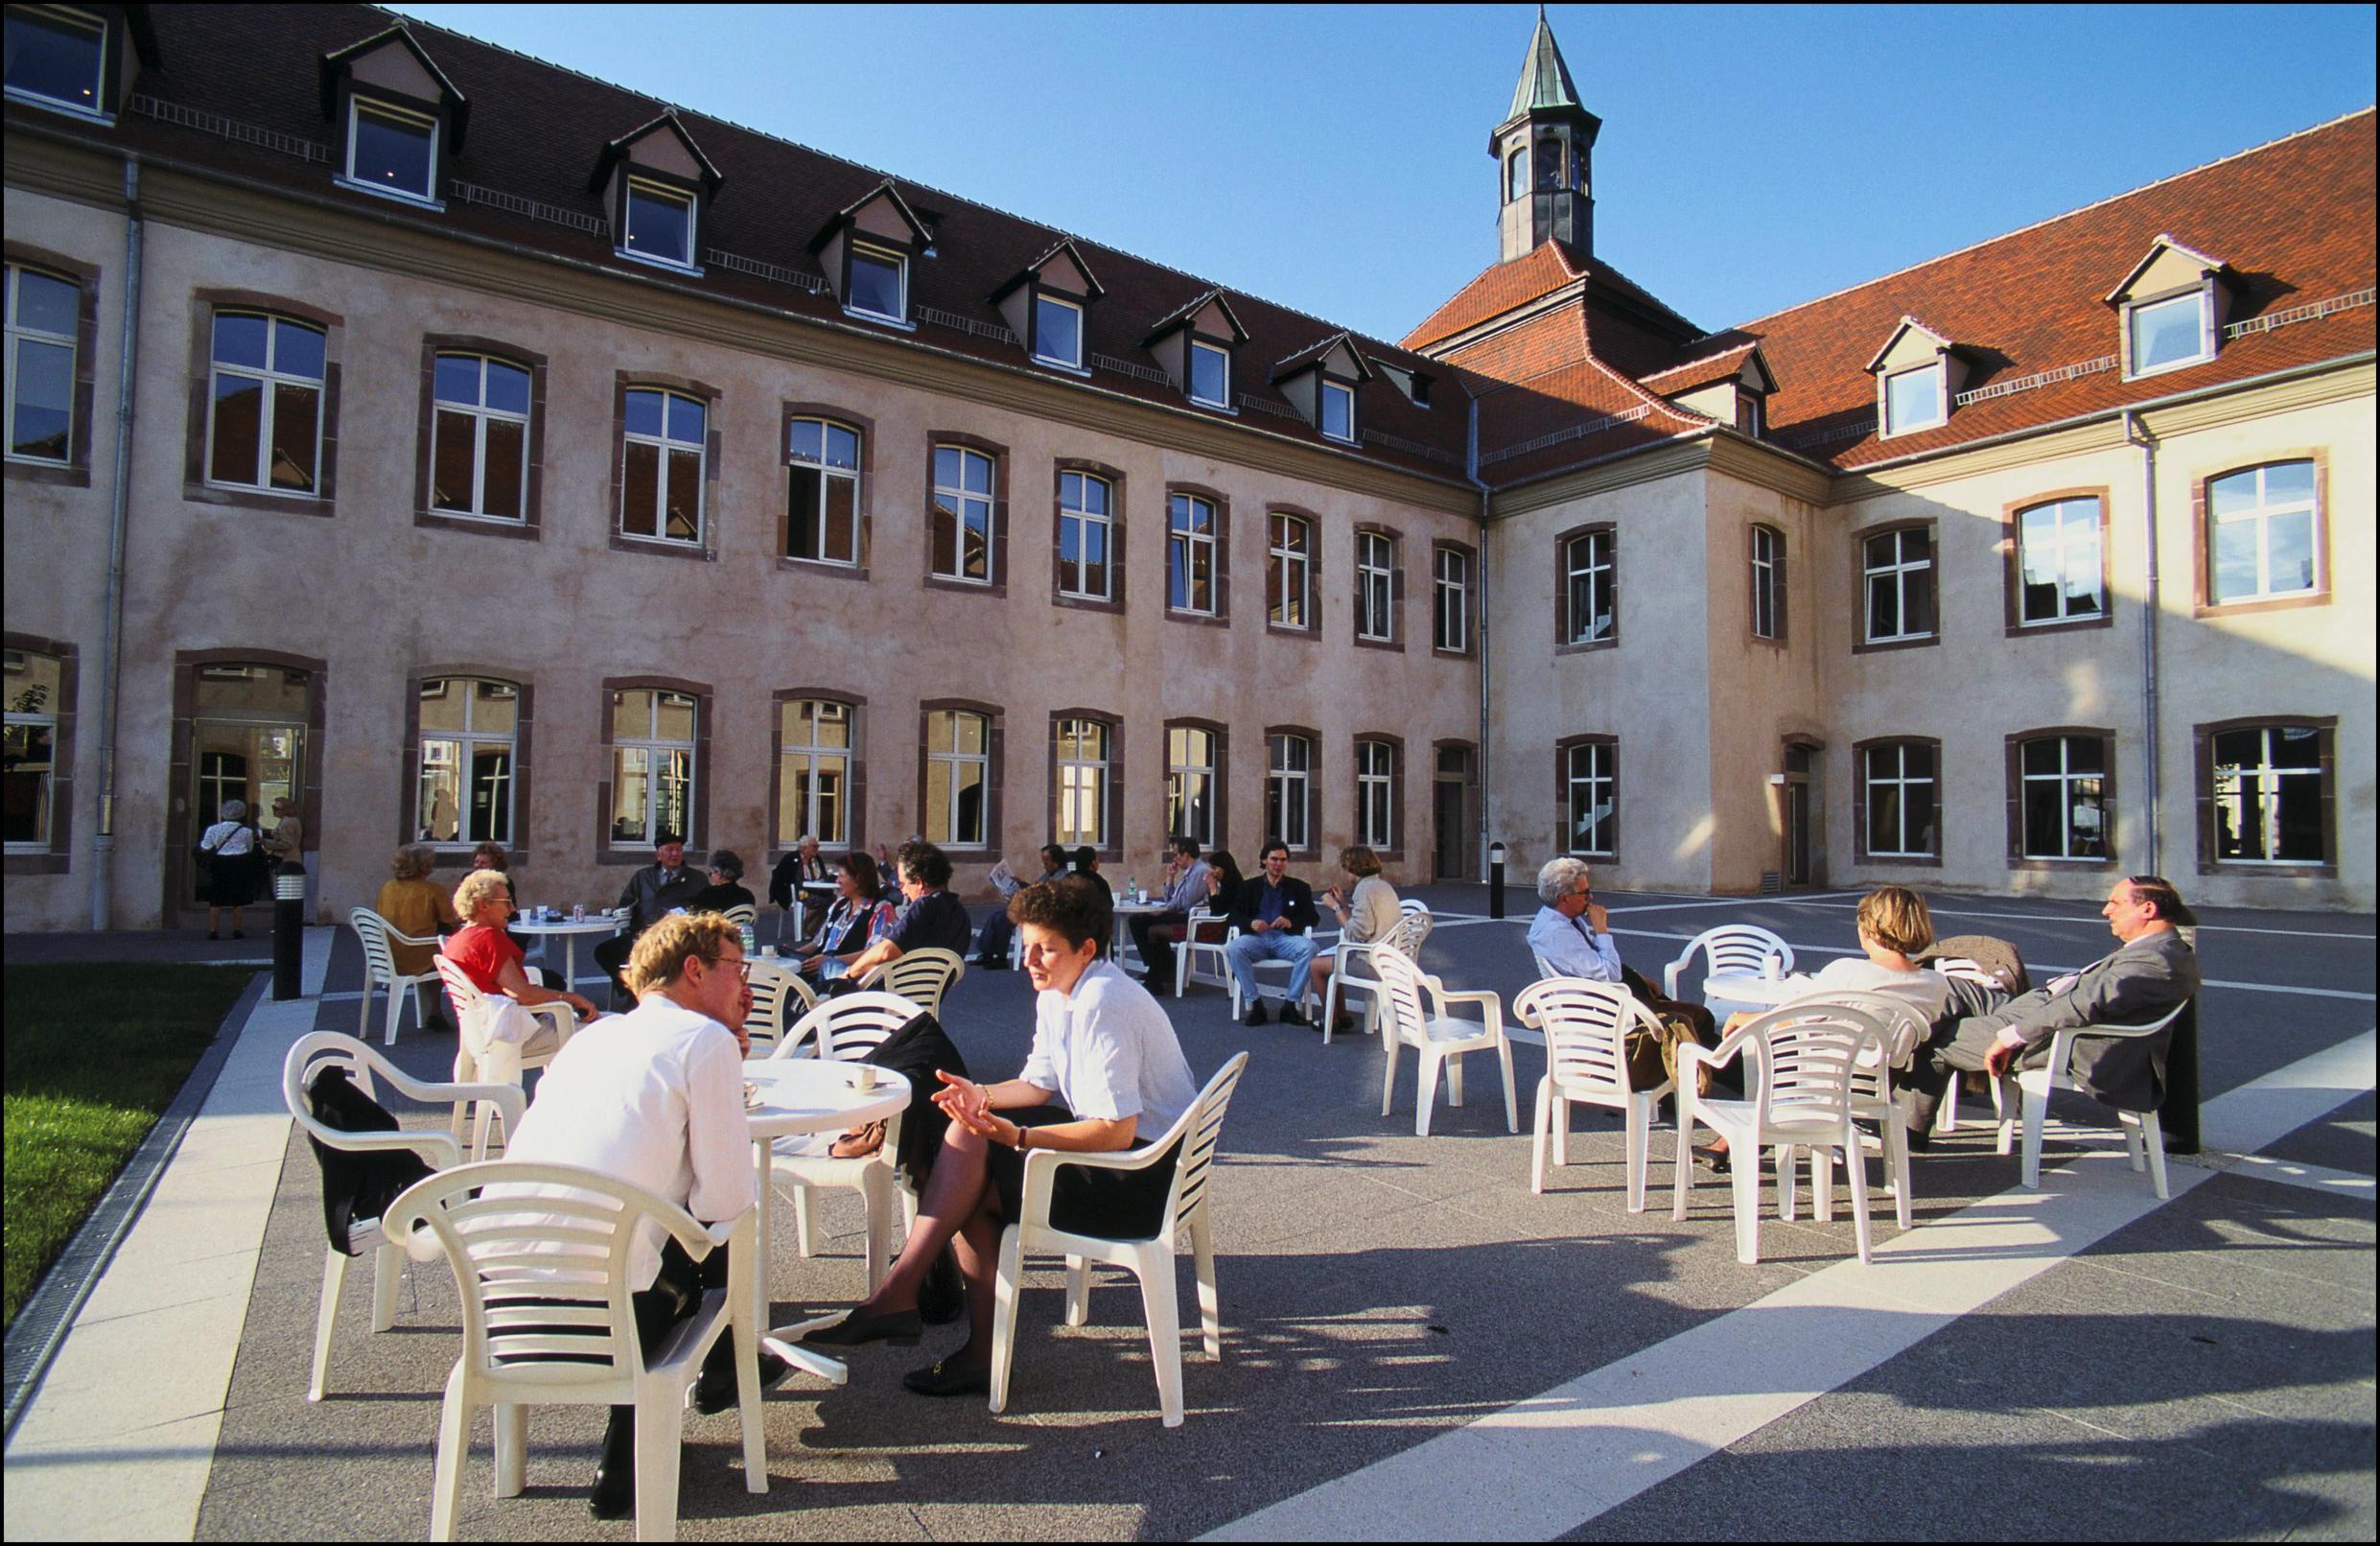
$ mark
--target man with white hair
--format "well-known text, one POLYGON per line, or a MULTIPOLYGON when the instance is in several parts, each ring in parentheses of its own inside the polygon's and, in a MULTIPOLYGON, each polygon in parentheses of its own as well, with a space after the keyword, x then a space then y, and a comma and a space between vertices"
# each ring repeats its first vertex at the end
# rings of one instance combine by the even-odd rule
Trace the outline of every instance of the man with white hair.
POLYGON ((1542 904, 1528 932, 1530 950, 1555 974, 1619 985, 1622 981, 1622 963, 1609 933, 1606 909, 1593 900, 1590 866, 1582 860, 1565 855, 1549 860, 1539 871, 1537 886, 1542 904))

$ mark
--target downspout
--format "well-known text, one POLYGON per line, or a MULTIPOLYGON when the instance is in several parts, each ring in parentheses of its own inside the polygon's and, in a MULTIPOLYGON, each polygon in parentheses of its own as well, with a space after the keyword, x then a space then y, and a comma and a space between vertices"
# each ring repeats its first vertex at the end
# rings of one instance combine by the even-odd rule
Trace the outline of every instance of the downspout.
POLYGON ((128 468, 134 419, 133 405, 140 310, 144 233, 139 199, 139 160, 128 154, 124 170, 124 194, 127 209, 122 331, 113 454, 109 545, 98 673, 101 691, 98 799, 91 878, 90 927, 103 932, 112 925, 111 872, 115 834, 115 791, 126 555, 128 520, 128 468))
POLYGON ((1480 604, 1476 607, 1479 644, 1480 718, 1478 742, 1480 797, 1477 857, 1478 873, 1485 877, 1486 856, 1492 831, 1490 760, 1491 691, 1489 668, 1490 632, 1488 533, 1489 489, 1480 476, 1480 398, 1467 387, 1468 410, 1466 433, 1465 475, 1478 491, 1480 527, 1478 550, 1480 604))
POLYGON ((2144 591, 2141 654, 2147 864, 2145 874, 2162 874, 2161 783, 2161 711, 2158 644, 2161 609, 2156 465, 2157 441, 2135 409, 2126 409, 2121 416, 2126 441, 2142 452, 2141 490, 2145 547, 2144 591))

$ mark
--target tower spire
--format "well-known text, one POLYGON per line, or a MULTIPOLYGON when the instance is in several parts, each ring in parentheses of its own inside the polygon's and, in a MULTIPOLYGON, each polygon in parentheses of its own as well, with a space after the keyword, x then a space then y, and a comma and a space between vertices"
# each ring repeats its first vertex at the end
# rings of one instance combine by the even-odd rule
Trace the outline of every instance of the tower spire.
POLYGON ((1590 154, 1601 122, 1584 107, 1541 5, 1506 114, 1491 134, 1490 151, 1498 161, 1500 250, 1504 262, 1523 256, 1551 240, 1563 242, 1583 257, 1592 253, 1590 154))

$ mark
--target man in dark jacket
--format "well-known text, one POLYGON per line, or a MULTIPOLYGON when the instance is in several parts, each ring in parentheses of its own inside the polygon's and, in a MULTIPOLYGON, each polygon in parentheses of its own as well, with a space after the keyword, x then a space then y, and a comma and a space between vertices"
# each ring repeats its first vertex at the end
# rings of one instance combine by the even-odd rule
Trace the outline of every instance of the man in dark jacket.
POLYGON ((1244 1024, 1264 1025, 1269 1019, 1253 972, 1257 961, 1287 960, 1294 971, 1279 1017, 1284 1024, 1307 1024, 1299 1006, 1306 995, 1315 947, 1309 933, 1318 920, 1309 884, 1287 875, 1288 848, 1277 839, 1264 847, 1261 873, 1244 883, 1231 905, 1230 924, 1240 932, 1225 950, 1247 1010, 1244 1024))
POLYGON ((706 877, 685 866, 685 840, 681 834, 664 832, 655 846, 656 863, 632 872, 615 905, 631 910, 628 930, 595 946, 595 958, 612 979, 616 999, 628 997, 620 973, 637 939, 647 927, 676 909, 688 908, 706 887, 706 877))

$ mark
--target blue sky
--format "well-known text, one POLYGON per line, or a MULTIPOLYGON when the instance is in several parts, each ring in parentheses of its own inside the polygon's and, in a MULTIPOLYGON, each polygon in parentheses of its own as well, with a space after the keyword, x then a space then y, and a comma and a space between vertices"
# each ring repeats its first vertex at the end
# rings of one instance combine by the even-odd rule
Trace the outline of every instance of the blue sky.
MULTIPOLYGON (((1496 258, 1490 130, 1507 105, 1533 23, 1533 7, 614 7, 406 5, 397 11, 1108 244, 1392 340, 1496 258)), ((2362 108, 2375 99, 2372 7, 1551 7, 1549 14, 1584 103, 1605 123, 1595 155, 1598 252, 1707 329, 1744 321, 2362 108)))

